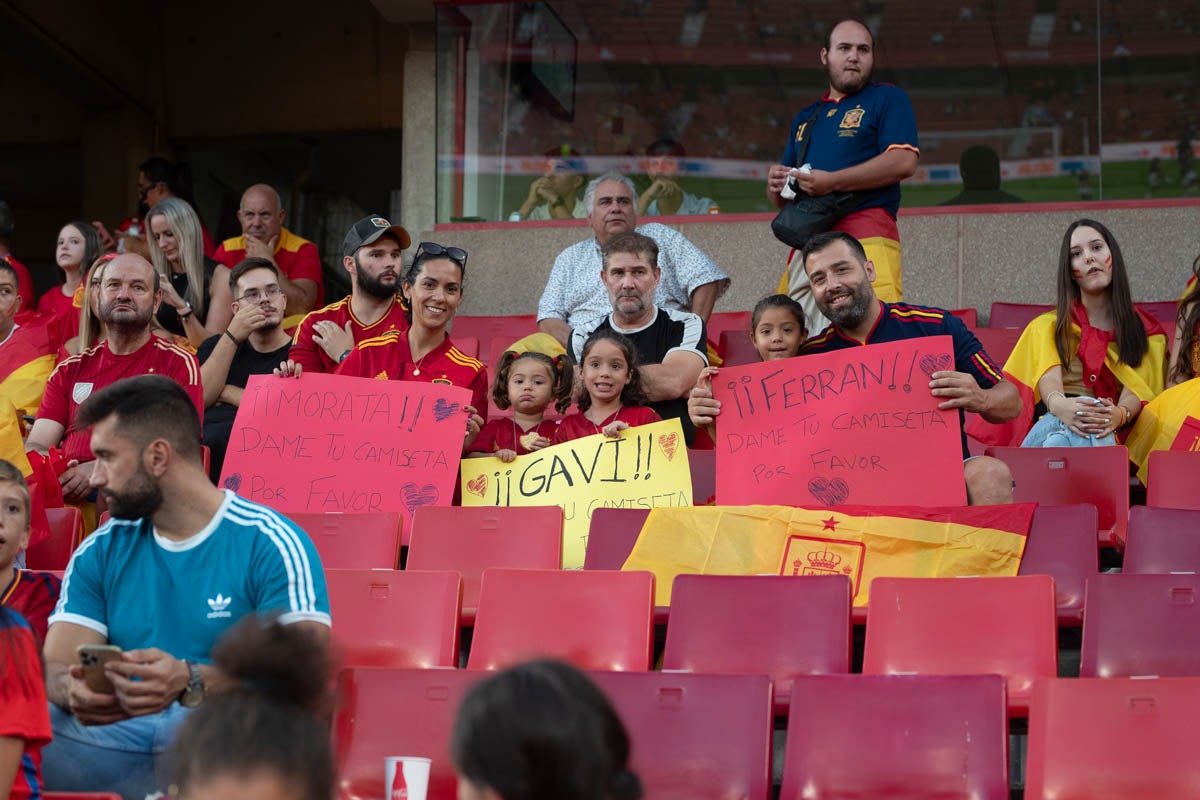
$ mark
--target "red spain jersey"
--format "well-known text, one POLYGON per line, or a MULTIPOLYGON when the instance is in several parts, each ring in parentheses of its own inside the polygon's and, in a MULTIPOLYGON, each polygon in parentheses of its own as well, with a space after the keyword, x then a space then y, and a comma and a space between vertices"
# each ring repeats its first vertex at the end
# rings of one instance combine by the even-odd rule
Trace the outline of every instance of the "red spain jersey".
POLYGON ((57 602, 61 584, 59 578, 52 573, 13 569, 11 578, 6 587, 0 590, 0 604, 9 607, 22 614, 29 623, 35 634, 40 645, 44 640, 48 625, 47 621, 57 602))
POLYGON ((530 429, 524 429, 511 417, 503 417, 486 422, 465 453, 481 453, 494 456, 500 450, 513 450, 518 455, 525 455, 532 452, 521 443, 520 438, 534 432, 553 442, 560 419, 544 420, 530 429))
MULTIPOLYGON (((314 281, 317 287, 316 306, 322 306, 324 301, 322 266, 315 244, 292 233, 285 228, 281 228, 279 239, 274 254, 276 264, 280 271, 290 280, 305 279, 314 281)), ((225 265, 231 269, 246 258, 246 244, 244 235, 224 240, 212 255, 213 259, 225 265)))
POLYGON ((347 322, 351 322, 351 331, 356 345, 364 340, 381 335, 391 330, 406 331, 410 326, 399 299, 394 297, 387 310, 379 320, 366 326, 356 318, 351 307, 351 299, 348 297, 306 315, 297 328, 289 354, 289 358, 302 366, 305 372, 334 373, 337 366, 336 362, 312 339, 315 323, 328 320, 343 328, 347 322))
POLYGON ((13 800, 42 797, 41 762, 41 749, 52 737, 39 645, 27 622, 13 611, 0 611, 0 651, 5 659, 3 677, 0 681, 0 737, 22 740, 23 745, 11 787, 0 787, 13 800))
POLYGON ((594 423, 582 413, 575 413, 562 418, 552 440, 553 445, 601 433, 604 427, 613 422, 620 421, 627 423, 631 428, 660 421, 662 418, 651 408, 644 406, 623 406, 599 424, 594 423))
POLYGON ((113 354, 105 342, 61 362, 50 376, 39 412, 39 418, 49 419, 65 426, 67 432, 61 448, 67 458, 88 461, 94 459, 90 447, 90 429, 75 430, 74 421, 78 406, 96 391, 124 378, 147 374, 159 374, 174 379, 184 387, 202 417, 204 407, 199 365, 193 354, 169 341, 152 335, 147 343, 133 353, 126 355, 113 354))
POLYGON ((469 389, 472 393, 472 404, 480 415, 485 418, 487 413, 487 395, 489 387, 486 369, 480 361, 465 355, 454 346, 449 337, 419 360, 413 360, 406 331, 393 330, 379 336, 362 340, 336 369, 337 374, 388 380, 423 381, 428 383, 454 385, 469 389))

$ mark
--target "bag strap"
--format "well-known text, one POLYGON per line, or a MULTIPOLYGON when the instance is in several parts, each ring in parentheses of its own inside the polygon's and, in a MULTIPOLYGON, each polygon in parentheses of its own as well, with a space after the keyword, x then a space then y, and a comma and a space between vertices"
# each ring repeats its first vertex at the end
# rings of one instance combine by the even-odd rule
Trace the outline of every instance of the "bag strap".
POLYGON ((804 125, 806 134, 798 159, 798 163, 794 166, 799 167, 805 163, 806 156, 811 142, 816 120, 822 110, 820 101, 804 125))

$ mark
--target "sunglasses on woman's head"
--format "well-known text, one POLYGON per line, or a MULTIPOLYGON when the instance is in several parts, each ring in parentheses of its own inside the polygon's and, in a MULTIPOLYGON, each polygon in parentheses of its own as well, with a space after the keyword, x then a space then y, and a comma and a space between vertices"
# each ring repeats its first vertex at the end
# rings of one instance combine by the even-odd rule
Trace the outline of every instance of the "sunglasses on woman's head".
POLYGON ((458 264, 461 268, 465 270, 465 266, 468 256, 467 252, 457 247, 444 247, 438 243, 428 242, 421 242, 418 246, 415 258, 419 259, 423 256, 431 257, 444 256, 458 264))

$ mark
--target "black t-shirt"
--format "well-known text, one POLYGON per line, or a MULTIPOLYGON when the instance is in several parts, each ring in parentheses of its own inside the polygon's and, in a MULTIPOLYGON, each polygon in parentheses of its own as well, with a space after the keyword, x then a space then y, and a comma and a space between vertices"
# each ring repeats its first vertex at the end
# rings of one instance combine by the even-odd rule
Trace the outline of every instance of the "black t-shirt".
MULTIPOLYGON (((179 318, 177 310, 163 301, 157 312, 157 318, 160 324, 167 330, 176 335, 185 335, 182 322, 179 318)), ((205 256, 204 284, 200 292, 204 300, 205 312, 199 318, 202 325, 211 299, 210 292, 213 276, 220 263, 205 256)), ((176 273, 172 271, 170 275, 170 281, 177 294, 186 299, 189 280, 186 273, 176 273)), ((200 314, 198 307, 193 313, 200 314)))
MULTIPOLYGON (((261 374, 270 374, 283 361, 287 359, 291 344, 290 340, 278 349, 264 353, 259 352, 247 341, 240 345, 231 363, 225 384, 244 388, 250 375, 261 374)), ((206 427, 211 423, 232 423, 236 415, 237 407, 219 402, 204 411, 204 422, 206 427)), ((205 363, 212 353, 223 333, 206 339, 197 349, 197 358, 201 364, 205 363)))
MULTIPOLYGON (((661 364, 670 352, 682 350, 696 353, 707 366, 707 342, 704 322, 696 315, 689 312, 658 307, 654 320, 642 328, 632 331, 621 330, 612 323, 611 315, 587 323, 572 331, 572 354, 578 364, 581 360, 582 349, 589 335, 599 329, 611 329, 621 333, 633 342, 640 364, 661 364)), ((675 418, 680 419, 687 445, 693 445, 696 432, 688 414, 686 395, 678 398, 647 404, 664 419, 675 418)))

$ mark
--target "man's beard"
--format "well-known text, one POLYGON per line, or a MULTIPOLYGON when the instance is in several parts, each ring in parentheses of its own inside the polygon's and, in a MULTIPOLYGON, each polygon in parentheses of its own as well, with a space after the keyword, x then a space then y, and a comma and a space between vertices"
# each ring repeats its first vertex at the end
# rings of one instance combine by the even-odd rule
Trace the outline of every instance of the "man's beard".
POLYGON ((118 304, 114 302, 100 307, 98 315, 107 328, 128 331, 133 331, 148 327, 154 311, 150 308, 139 308, 134 304, 132 313, 121 310, 122 318, 117 320, 114 316, 114 307, 118 304))
POLYGON ((827 301, 823 303, 818 303, 818 308, 838 329, 852 329, 861 323, 866 317, 871 307, 872 295, 869 284, 865 281, 860 283, 851 294, 851 300, 849 304, 836 309, 827 301))
POLYGON ((126 487, 120 494, 107 490, 102 490, 108 504, 108 508, 112 516, 119 519, 138 519, 150 517, 162 504, 164 498, 160 485, 141 467, 126 487))
POLYGON ((835 76, 832 69, 827 67, 827 71, 832 88, 845 95, 851 95, 857 93, 867 86, 871 78, 870 72, 861 71, 855 75, 849 76, 853 83, 848 83, 846 76, 835 76))
POLYGON ((358 279, 358 286, 368 295, 377 299, 387 299, 397 294, 399 280, 398 276, 390 285, 384 283, 381 276, 371 276, 359 264, 357 269, 358 279))

